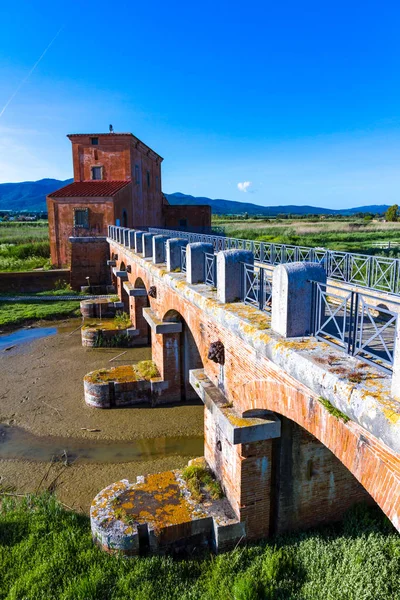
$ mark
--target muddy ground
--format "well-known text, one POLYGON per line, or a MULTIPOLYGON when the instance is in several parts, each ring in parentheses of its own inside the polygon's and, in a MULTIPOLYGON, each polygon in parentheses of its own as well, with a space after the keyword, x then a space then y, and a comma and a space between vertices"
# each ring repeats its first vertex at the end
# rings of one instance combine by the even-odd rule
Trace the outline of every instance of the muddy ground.
MULTIPOLYGON (((103 455, 100 462, 85 462, 75 457, 64 458, 49 467, 49 462, 39 461, 2 459, 2 450, 7 442, 7 436, 0 438, 0 484, 3 489, 13 488, 23 493, 52 487, 63 502, 70 506, 87 511, 91 501, 96 493, 105 486, 122 478, 133 480, 138 475, 182 466, 187 463, 192 446, 184 440, 198 440, 203 433, 203 408, 201 403, 149 408, 134 408, 102 410, 88 407, 83 399, 83 377, 89 371, 107 366, 129 364, 152 357, 150 348, 129 349, 124 355, 110 363, 109 360, 125 350, 82 348, 80 338, 80 332, 70 333, 80 324, 80 320, 69 320, 57 325, 58 331, 56 335, 18 345, 9 350, 0 352, 0 423, 9 426, 11 432, 15 426, 29 432, 47 443, 56 438, 75 439, 93 440, 95 445, 107 444, 112 445, 114 441, 166 438, 183 438, 181 453, 179 443, 174 455, 149 457, 149 452, 131 462, 121 462, 125 458, 119 455, 118 462, 107 462, 103 455)), ((55 326, 47 323, 40 325, 55 326)))

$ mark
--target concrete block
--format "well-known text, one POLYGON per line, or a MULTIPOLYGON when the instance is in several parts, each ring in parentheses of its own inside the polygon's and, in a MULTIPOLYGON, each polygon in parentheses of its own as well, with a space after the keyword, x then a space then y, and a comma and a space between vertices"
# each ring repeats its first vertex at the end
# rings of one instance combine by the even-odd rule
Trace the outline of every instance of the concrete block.
POLYGON ((187 282, 193 284, 205 282, 205 253, 214 253, 213 244, 199 242, 197 243, 191 243, 187 245, 186 262, 186 272, 187 282))
POLYGON ((144 232, 142 231, 136 231, 134 232, 135 248, 135 252, 138 254, 142 254, 143 249, 142 238, 144 232))
POLYGON ((168 236, 158 235, 154 235, 152 241, 152 249, 153 263, 158 264, 166 262, 166 255, 165 244, 168 239, 168 236))
POLYGON ((154 333, 157 334, 180 333, 182 330, 182 322, 165 322, 159 319, 151 308, 147 307, 143 309, 143 317, 147 322, 154 333))
POLYGON ((131 249, 135 250, 135 230, 129 230, 129 242, 128 247, 131 249))
POLYGON ((134 288, 132 284, 129 282, 124 282, 123 285, 124 290, 128 293, 129 296, 134 297, 142 297, 147 296, 147 292, 145 288, 134 288))
POLYGON ((234 445, 250 443, 280 437, 281 429, 281 424, 279 419, 274 413, 269 413, 267 417, 263 418, 255 417, 243 417, 237 413, 233 406, 229 406, 226 398, 219 388, 217 388, 204 373, 204 369, 189 370, 190 383, 211 414, 217 426, 229 442, 234 445))
POLYGON ((312 295, 313 287, 311 281, 326 283, 326 273, 322 265, 317 263, 295 262, 276 266, 273 273, 272 294, 272 312, 271 327, 273 331, 287 338, 309 335, 311 331, 312 303, 312 295))
POLYGON ((213 523, 213 535, 212 544, 213 550, 217 553, 232 549, 237 546, 240 541, 246 541, 246 526, 244 522, 239 522, 227 524, 219 524, 214 518, 213 523))
POLYGON ((125 247, 129 247, 129 231, 131 231, 127 228, 124 228, 123 233, 123 243, 125 247))
POLYGON ((254 256, 252 252, 244 250, 236 250, 232 250, 222 251, 217 253, 217 299, 221 302, 226 303, 238 301, 242 299, 242 286, 243 268, 242 263, 254 264, 254 256))
POLYGON ((128 280, 128 275, 127 271, 121 271, 117 270, 115 271, 115 275, 118 279, 119 278, 124 281, 128 280))
POLYGON ((152 245, 153 234, 149 233, 143 233, 142 236, 142 256, 145 258, 152 257, 153 248, 152 245))
POLYGON ((170 271, 181 270, 181 247, 187 245, 187 240, 180 238, 172 238, 167 240, 166 247, 166 254, 167 270, 170 271))
POLYGON ((107 260, 107 265, 112 267, 116 267, 116 261, 114 260, 107 260))

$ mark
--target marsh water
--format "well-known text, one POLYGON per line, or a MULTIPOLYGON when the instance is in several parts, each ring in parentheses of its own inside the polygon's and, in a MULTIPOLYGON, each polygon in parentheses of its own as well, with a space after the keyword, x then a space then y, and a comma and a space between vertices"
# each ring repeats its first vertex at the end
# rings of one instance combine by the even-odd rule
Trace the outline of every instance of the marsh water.
POLYGON ((15 346, 39 339, 54 335, 58 332, 56 327, 38 327, 36 328, 33 327, 29 328, 25 328, 9 333, 0 335, 0 352, 15 346))
POLYGON ((194 456, 203 454, 203 436, 160 437, 124 441, 96 440, 50 436, 37 436, 21 428, 0 424, 0 459, 27 459, 31 461, 44 461, 65 460, 69 463, 77 461, 87 463, 122 463, 136 461, 144 461, 173 456, 194 456))

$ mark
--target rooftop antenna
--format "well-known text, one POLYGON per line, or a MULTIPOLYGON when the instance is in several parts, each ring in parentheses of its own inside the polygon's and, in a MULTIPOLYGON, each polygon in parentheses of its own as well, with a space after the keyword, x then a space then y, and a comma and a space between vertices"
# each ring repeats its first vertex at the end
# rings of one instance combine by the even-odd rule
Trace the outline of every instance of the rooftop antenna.
POLYGON ((112 125, 110 123, 109 128, 109 133, 114 133, 114 129, 112 125))

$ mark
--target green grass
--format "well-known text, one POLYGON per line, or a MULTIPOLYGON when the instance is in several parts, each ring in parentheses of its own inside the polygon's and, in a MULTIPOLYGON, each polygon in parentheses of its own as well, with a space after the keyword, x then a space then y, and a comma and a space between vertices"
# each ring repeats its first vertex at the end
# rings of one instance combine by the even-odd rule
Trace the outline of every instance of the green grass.
POLYGON ((45 241, 33 242, 21 244, 0 244, 0 272, 25 271, 41 268, 50 269, 50 250, 49 243, 45 241))
POLYGON ((350 421, 350 418, 345 414, 341 411, 333 406, 330 402, 330 401, 325 398, 321 396, 318 400, 328 411, 332 415, 346 423, 346 422, 350 421))
POLYGON ((124 559, 108 555, 92 544, 88 518, 65 510, 53 497, 43 496, 19 501, 11 499, 4 500, 0 517, 0 598, 10 600, 259 600, 399 600, 400 556, 400 538, 380 513, 371 509, 359 508, 352 511, 341 525, 279 538, 267 543, 242 547, 216 557, 206 554, 200 558, 177 560, 167 557, 124 559))
POLYGON ((299 220, 297 221, 279 222, 273 221, 269 223, 261 221, 243 222, 219 222, 218 225, 222 226, 227 236, 283 244, 301 245, 311 247, 324 247, 336 250, 396 256, 400 256, 400 248, 392 248, 389 252, 372 246, 374 242, 400 241, 400 223, 372 223, 361 220, 355 220, 348 222, 325 220, 314 222, 306 222, 299 220))
POLYGON ((27 271, 41 268, 50 269, 50 251, 48 229, 48 223, 42 221, 35 223, 0 223, 0 272, 23 271, 27 271))
POLYGON ((183 468, 182 475, 192 495, 193 499, 197 502, 201 502, 204 498, 203 490, 207 492, 214 501, 223 497, 223 491, 218 481, 213 476, 211 471, 203 464, 193 464, 183 468))
MULTIPOLYGON (((39 298, 36 302, 31 300, 15 302, 0 301, 0 327, 13 328, 28 323, 40 320, 51 320, 69 316, 79 316, 80 312, 79 303, 74 300, 47 301, 40 301, 39 298)), ((72 293, 64 290, 59 290, 52 293, 59 296, 72 293)), ((51 292, 43 292, 42 295, 46 295, 51 294, 51 292)), ((79 300, 79 294, 76 299, 79 300)))
POLYGON ((48 221, 39 221, 37 222, 28 223, 20 222, 0 222, 0 244, 13 244, 45 242, 49 242, 48 221))

